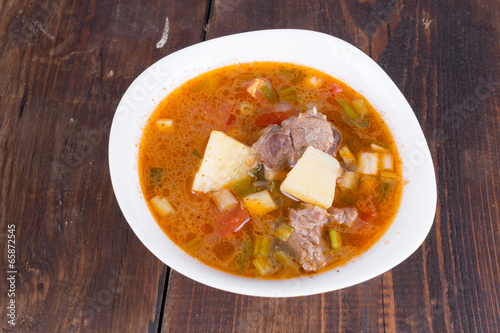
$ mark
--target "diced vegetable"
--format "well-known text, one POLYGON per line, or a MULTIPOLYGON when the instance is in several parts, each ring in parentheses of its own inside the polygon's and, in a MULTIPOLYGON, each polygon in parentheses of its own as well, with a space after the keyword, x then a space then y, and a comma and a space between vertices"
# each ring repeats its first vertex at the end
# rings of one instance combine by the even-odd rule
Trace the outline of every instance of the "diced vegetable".
POLYGON ((272 124, 282 125, 281 124, 282 122, 292 116, 290 114, 286 112, 273 112, 271 113, 264 113, 256 117, 255 121, 255 125, 259 127, 266 127, 272 124))
POLYGON ((197 158, 201 159, 202 157, 201 153, 195 148, 195 150, 194 148, 192 152, 193 156, 195 156, 197 158))
POLYGON ((279 250, 273 254, 273 257, 283 266, 288 267, 294 265, 293 261, 287 253, 281 250, 279 250))
POLYGON ((358 173, 349 171, 348 172, 347 170, 343 172, 339 186, 341 189, 346 190, 355 191, 358 185, 359 180, 359 176, 358 173))
POLYGON ((326 208, 331 207, 335 193, 336 180, 340 176, 341 170, 339 162, 332 156, 316 148, 309 146, 303 155, 284 180, 280 187, 281 191, 286 193, 300 200, 326 208))
POLYGON ((245 206, 251 214, 256 215, 261 215, 266 214, 274 210, 278 209, 268 190, 267 189, 254 193, 250 194, 246 196, 242 199, 245 206))
POLYGON ((357 200, 357 198, 353 195, 347 192, 343 192, 339 197, 341 200, 350 205, 352 205, 356 204, 357 200))
POLYGON ((253 73, 242 73, 238 75, 237 75, 236 79, 241 80, 248 81, 253 79, 257 77, 257 75, 253 73))
POLYGON ((358 163, 358 169, 359 173, 364 174, 374 175, 378 173, 378 163, 379 157, 377 153, 366 152, 362 152, 359 156, 358 163))
POLYGON ((318 88, 322 83, 322 82, 321 78, 315 77, 307 77, 306 82, 313 86, 314 88, 318 88))
POLYGON ((386 148, 383 147, 375 143, 371 143, 370 146, 371 149, 378 152, 386 152, 386 148))
POLYGON ((254 239, 252 254, 255 255, 265 256, 265 257, 269 256, 270 252, 270 247, 272 242, 272 238, 263 236, 256 236, 254 239))
POLYGON ((331 248, 334 249, 338 249, 342 247, 342 239, 340 234, 337 230, 333 229, 331 229, 330 228, 329 233, 331 248))
POLYGON ((354 156, 350 150, 347 146, 341 146, 338 150, 338 152, 344 162, 344 163, 353 165, 356 164, 356 160, 354 156))
POLYGON ((391 146, 387 143, 375 140, 370 140, 371 143, 375 144, 384 148, 387 149, 391 146))
POLYGON ((297 85, 299 83, 304 79, 305 75, 302 71, 298 71, 297 75, 291 80, 291 84, 293 85, 297 85))
POLYGON ((397 179, 398 177, 398 175, 396 173, 392 172, 381 172, 380 176, 381 176, 382 179, 397 179))
POLYGON ((152 168, 150 169, 149 170, 149 185, 152 187, 161 187, 163 183, 163 168, 152 168))
POLYGON ((204 244, 204 240, 200 237, 199 236, 195 236, 194 238, 184 244, 184 249, 188 252, 195 252, 199 250, 203 245, 204 244))
POLYGON ((269 103, 276 103, 278 100, 279 99, 275 89, 268 83, 266 81, 264 84, 259 87, 259 90, 269 103))
POLYGON ((358 187, 358 191, 373 191, 376 187, 379 181, 378 177, 367 175, 363 175, 360 179, 358 187))
POLYGON ((249 174, 257 180, 261 180, 265 178, 264 175, 264 167, 261 165, 259 165, 249 170, 249 174))
POLYGON ((161 196, 157 195, 150 200, 150 202, 155 212, 162 218, 175 213, 175 210, 167 199, 166 197, 161 196))
POLYGON ((395 184, 393 180, 391 179, 386 179, 382 182, 381 187, 380 194, 384 196, 389 195, 392 191, 394 187, 395 184))
POLYGON ((240 104, 239 109, 240 110, 242 115, 249 115, 253 113, 255 109, 255 106, 251 103, 245 101, 240 104))
POLYGON ((171 119, 159 119, 155 121, 156 128, 162 131, 169 131, 173 129, 173 120, 171 119))
POLYGON ((383 155, 382 162, 382 169, 385 170, 392 171, 393 169, 393 158, 391 153, 386 153, 383 155))
POLYGON ((337 97, 337 101, 347 114, 351 119, 355 120, 359 118, 359 116, 349 105, 345 100, 338 98, 337 97))
POLYGON ((236 264, 240 270, 242 272, 243 272, 245 268, 252 250, 250 246, 247 241, 244 241, 242 247, 243 247, 236 260, 235 259, 236 264))
POLYGON ((233 191, 237 198, 241 198, 246 196, 254 192, 255 192, 254 188, 249 178, 245 177, 230 185, 231 190, 233 191))
POLYGON ((258 160, 257 156, 251 153, 251 148, 241 143, 221 132, 217 131, 212 131, 204 155, 201 166, 196 175, 193 183, 192 190, 204 192, 221 190, 224 187, 248 175, 248 171, 257 165, 258 160))
POLYGON ((219 234, 222 238, 234 232, 239 230, 244 224, 250 220, 248 213, 240 206, 236 206, 219 217, 217 223, 219 234))
POLYGON ((265 258, 257 258, 251 261, 254 266, 258 271, 261 276, 269 275, 274 270, 269 261, 265 258))
POLYGON ((289 87, 278 91, 278 95, 279 95, 281 101, 292 101, 297 99, 297 95, 293 87, 289 87))
POLYGON ((257 92, 264 83, 265 81, 262 79, 258 78, 254 80, 253 80, 249 87, 247 88, 247 92, 249 92, 253 97, 257 97, 257 92))
POLYGON ((352 101, 352 105, 357 114, 358 114, 361 116, 368 114, 368 109, 363 99, 354 99, 356 100, 352 101))
POLYGON ((289 225, 285 223, 281 223, 281 224, 276 230, 274 234, 275 237, 285 242, 286 241, 287 241, 289 237, 292 233, 294 230, 294 228, 289 225))
POLYGON ((238 204, 238 201, 228 189, 224 189, 213 193, 211 196, 216 205, 218 209, 222 212, 226 211, 232 208, 238 204))
POLYGON ((282 75, 289 76, 293 76, 296 72, 296 70, 294 69, 279 69, 281 70, 277 70, 276 73, 282 75))

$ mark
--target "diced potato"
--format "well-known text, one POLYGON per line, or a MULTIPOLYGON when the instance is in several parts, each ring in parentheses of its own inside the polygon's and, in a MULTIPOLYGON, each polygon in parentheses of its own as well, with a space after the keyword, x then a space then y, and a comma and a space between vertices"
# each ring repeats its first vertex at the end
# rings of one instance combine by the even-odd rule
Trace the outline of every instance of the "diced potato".
POLYGON ((342 173, 341 180, 339 186, 341 189, 355 191, 358 185, 359 179, 359 175, 355 172, 347 171, 347 170, 342 173))
POLYGON ((378 163, 379 157, 377 153, 365 152, 361 153, 360 153, 358 161, 358 170, 360 174, 376 175, 378 172, 378 163))
POLYGON ((173 121, 172 119, 162 118, 164 119, 159 119, 155 121, 156 128, 162 131, 169 131, 173 129, 173 121))
POLYGON ((331 207, 335 193, 336 180, 340 176, 341 170, 339 162, 332 156, 311 146, 309 146, 294 168, 290 171, 280 187, 281 191, 286 193, 300 200, 326 208, 331 207))
POLYGON ((243 202, 245 206, 248 210, 250 214, 257 215, 262 215, 270 212, 277 209, 277 207, 268 190, 263 190, 258 192, 250 194, 242 198, 243 202))
POLYGON ((150 202, 155 212, 162 218, 175 213, 175 210, 170 203, 165 197, 157 195, 150 200, 150 202))
POLYGON ((387 153, 383 155, 382 166, 383 170, 393 171, 393 158, 391 153, 387 153))
POLYGON ((241 143, 221 132, 213 130, 207 145, 201 166, 195 177, 192 188, 193 191, 197 191, 204 192, 221 190, 225 186, 230 184, 248 175, 249 170, 257 165, 258 159, 256 155, 251 154, 251 148, 241 143))

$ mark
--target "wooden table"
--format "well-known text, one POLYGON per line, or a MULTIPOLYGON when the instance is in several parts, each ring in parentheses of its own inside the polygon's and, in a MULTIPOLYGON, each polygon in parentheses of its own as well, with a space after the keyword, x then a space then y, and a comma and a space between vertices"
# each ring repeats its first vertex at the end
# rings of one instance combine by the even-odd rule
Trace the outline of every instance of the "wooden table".
POLYGON ((332 331, 355 332, 500 332, 500 251, 499 178, 500 6, 498 0, 454 1, 307 1, 177 0, 148 2, 130 1, 4 1, 0 1, 0 205, 2 268, 0 283, 0 331, 11 332, 300 332, 332 331), (150 253, 129 228, 115 200, 108 171, 107 145, 110 125, 119 100, 133 79, 155 61, 181 48, 206 40, 234 33, 269 28, 301 28, 325 32, 356 45, 378 63, 397 84, 413 108, 427 138, 434 161, 439 193, 435 223, 425 242, 411 257, 389 272, 361 284, 343 290, 303 298, 275 299, 248 297, 216 290, 195 282, 170 269, 150 253), (8 267, 8 236, 15 233, 15 266, 8 267), (15 327, 8 323, 11 299, 15 300, 15 327), (14 297, 10 296, 10 270, 14 270, 14 297), (168 21, 168 40, 161 40, 168 21))

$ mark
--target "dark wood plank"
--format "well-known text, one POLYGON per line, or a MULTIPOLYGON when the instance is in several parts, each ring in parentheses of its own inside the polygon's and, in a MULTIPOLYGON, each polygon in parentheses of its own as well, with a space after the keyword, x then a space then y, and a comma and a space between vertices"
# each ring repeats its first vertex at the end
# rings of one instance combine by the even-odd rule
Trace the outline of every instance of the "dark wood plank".
POLYGON ((325 32, 341 38, 357 46, 379 63, 397 84, 412 106, 428 140, 437 173, 439 197, 435 223, 427 239, 419 250, 399 266, 379 277, 354 287, 321 295, 292 299, 272 299, 248 297, 226 293, 193 282, 175 272, 171 273, 163 326, 165 332, 251 331, 336 331, 441 332, 476 331, 495 332, 500 330, 500 219, 498 207, 499 179, 498 165, 499 161, 499 37, 499 5, 494 1, 439 3, 428 1, 341 1, 337 2, 315 1, 236 1, 214 0, 207 32, 208 38, 257 29, 278 28, 302 28, 325 32))
MULTIPOLYGON (((114 198, 108 171, 107 144, 111 121, 118 102, 132 80, 156 60, 180 48, 202 40, 206 4, 194 1, 154 2, 131 1, 56 1, 0 1, 0 138, 0 219, 2 227, 2 263, 7 254, 4 244, 8 224, 15 224, 17 240, 16 287, 16 332, 49 332, 94 331, 125 332, 156 331, 161 315, 161 306, 168 269, 143 246, 127 225, 114 198), (161 48, 156 47, 165 25, 167 17, 172 26, 167 43, 161 48)), ((7 332, 15 328, 6 322, 6 280, 4 275, 0 281, 2 300, 0 331, 7 332)))

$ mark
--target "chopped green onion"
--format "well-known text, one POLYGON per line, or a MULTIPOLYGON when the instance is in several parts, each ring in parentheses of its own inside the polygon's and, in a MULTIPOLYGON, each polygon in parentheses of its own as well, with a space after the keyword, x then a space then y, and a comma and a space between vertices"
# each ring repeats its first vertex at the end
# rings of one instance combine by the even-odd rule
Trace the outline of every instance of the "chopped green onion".
POLYGON ((391 146, 389 145, 391 144, 383 142, 375 140, 370 140, 370 143, 375 144, 384 148, 387 149, 391 146))
POLYGON ((392 171, 393 169, 393 158, 391 153, 388 153, 384 154, 382 162, 383 166, 383 170, 387 170, 392 171))
POLYGON ((270 247, 272 240, 272 238, 263 236, 256 236, 254 239, 252 254, 266 257, 269 256, 270 252, 270 247))
POLYGON ((378 152, 385 152, 386 150, 387 149, 374 143, 371 143, 370 146, 371 149, 378 152))
POLYGON ((253 73, 241 73, 236 76, 236 79, 240 80, 244 80, 247 81, 251 80, 257 77, 257 75, 253 73))
POLYGON ((241 272, 243 272, 245 268, 248 261, 248 259, 252 251, 252 250, 249 244, 245 241, 243 244, 243 248, 238 257, 235 261, 237 265, 241 272))
POLYGON ((289 87, 278 91, 278 95, 279 95, 281 101, 292 101, 297 99, 297 95, 293 87, 289 87))
POLYGON ((152 205, 155 212, 162 218, 166 217, 167 215, 174 214, 175 210, 166 197, 161 196, 157 195, 150 200, 151 205, 152 205))
POLYGON ((251 261, 254 266, 258 271, 261 276, 264 276, 269 274, 272 273, 273 269, 273 268, 267 259, 263 258, 257 258, 251 261))
POLYGON ((351 119, 355 120, 359 118, 359 116, 349 105, 345 100, 338 98, 337 97, 337 101, 347 114, 351 119))
POLYGON ((356 204, 357 200, 357 198, 349 193, 348 192, 344 192, 340 195, 339 199, 350 205, 352 205, 356 204))
POLYGON ((280 69, 282 70, 277 70, 276 73, 282 75, 289 76, 293 76, 296 72, 296 70, 294 69, 280 69))
POLYGON ((163 168, 152 168, 150 169, 149 170, 149 184, 151 187, 155 187, 156 186, 161 187, 163 184, 163 168))
POLYGON ((394 186, 394 182, 392 180, 388 179, 384 181, 381 186, 380 194, 384 196, 387 195, 389 195, 392 191, 394 186))
POLYGON ((332 249, 338 249, 342 247, 342 239, 340 234, 338 231, 334 229, 330 229, 329 231, 330 243, 332 249))
POLYGON ((363 116, 367 114, 368 113, 368 109, 366 105, 362 99, 357 99, 351 102, 354 109, 359 115, 363 116))
POLYGON ((291 80, 291 84, 294 85, 298 84, 300 82, 305 78, 305 74, 301 71, 299 71, 295 77, 291 80))
POLYGON ((204 240, 200 237, 199 236, 195 236, 194 238, 184 244, 184 249, 188 252, 195 252, 199 250, 203 245, 204 244, 204 240))
POLYGON ((263 165, 259 165, 249 170, 250 175, 258 180, 260 180, 264 179, 263 165))
POLYGON ((158 129, 161 131, 168 131, 173 129, 173 120, 164 118, 165 119, 159 119, 155 121, 156 127, 158 129))
POLYGON ((341 177, 341 180, 339 184, 339 187, 344 190, 349 190, 353 192, 355 191, 358 185, 359 181, 359 175, 355 172, 348 171, 344 171, 341 177))
POLYGON ((285 223, 282 223, 276 230, 274 234, 275 237, 283 241, 287 241, 287 240, 294 230, 294 228, 285 223))
POLYGON ((194 157, 195 156, 197 158, 201 159, 202 157, 201 153, 196 149, 193 149, 192 153, 194 157))
POLYGON ((286 267, 288 266, 292 266, 293 265, 293 261, 288 254, 281 250, 279 250, 273 254, 273 257, 282 265, 286 267))
POLYGON ((396 179, 398 178, 398 175, 396 173, 392 172, 381 172, 381 175, 380 173, 381 178, 385 178, 396 179))
POLYGON ((269 84, 265 83, 266 84, 262 84, 259 88, 259 90, 263 95, 266 99, 268 101, 271 103, 276 103, 278 100, 278 96, 274 88, 269 84))
POLYGON ((230 188, 237 197, 240 198, 244 197, 254 192, 254 188, 248 178, 244 178, 234 183, 233 184, 230 188))
POLYGON ((219 210, 222 212, 227 211, 238 204, 238 201, 228 189, 224 189, 213 193, 211 196, 219 210))
POLYGON ((354 156, 348 147, 349 146, 341 146, 338 150, 338 152, 341 157, 346 164, 355 164, 356 162, 356 160, 354 156))

